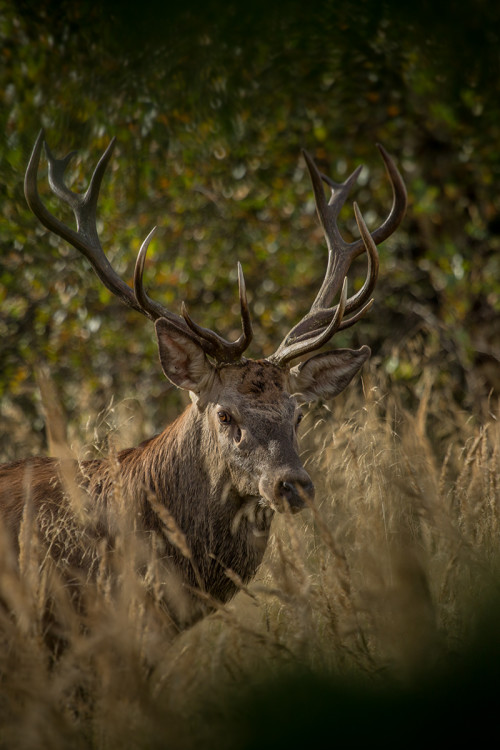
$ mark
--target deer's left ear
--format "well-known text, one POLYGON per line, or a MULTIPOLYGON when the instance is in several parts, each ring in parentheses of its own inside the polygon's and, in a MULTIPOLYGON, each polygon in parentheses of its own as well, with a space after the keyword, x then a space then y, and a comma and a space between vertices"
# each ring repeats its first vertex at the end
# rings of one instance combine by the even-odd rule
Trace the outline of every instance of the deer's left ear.
POLYGON ((329 352, 321 353, 294 367, 290 371, 290 392, 302 395, 305 401, 313 401, 319 399, 329 399, 335 397, 347 386, 363 364, 369 357, 371 352, 368 346, 363 346, 359 350, 341 349, 329 352))

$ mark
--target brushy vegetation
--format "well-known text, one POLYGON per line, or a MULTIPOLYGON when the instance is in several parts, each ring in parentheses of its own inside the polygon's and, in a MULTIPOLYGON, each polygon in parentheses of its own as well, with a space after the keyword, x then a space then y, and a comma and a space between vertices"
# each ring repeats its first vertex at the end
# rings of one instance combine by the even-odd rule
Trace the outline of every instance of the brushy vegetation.
MULTIPOLYGON (((484 687, 492 663, 498 665, 494 638, 489 642, 481 623, 498 601, 498 548, 500 529, 500 432, 493 405, 486 403, 483 418, 463 412, 434 387, 428 372, 415 387, 416 406, 408 407, 390 382, 372 382, 376 368, 363 378, 363 390, 354 388, 330 407, 315 407, 304 420, 303 439, 307 466, 317 485, 317 502, 299 516, 277 516, 266 559, 256 579, 233 600, 188 631, 174 636, 167 620, 157 609, 155 592, 162 586, 161 569, 153 547, 144 548, 124 503, 117 510, 117 533, 112 550, 97 549, 96 576, 78 583, 85 606, 73 607, 64 571, 53 568, 28 501, 22 528, 19 570, 5 538, 1 545, 0 595, 9 608, 0 613, 0 746, 22 748, 295 747, 329 729, 338 740, 344 730, 356 738, 388 736, 417 709, 419 717, 413 731, 418 735, 434 713, 443 717, 443 699, 456 726, 467 695, 467 711, 484 687), (60 652, 54 661, 47 633, 55 626, 60 652), (481 638, 489 659, 485 660, 473 649, 481 638)), ((81 499, 76 493, 73 518, 66 531, 69 538, 88 545, 81 499)), ((171 535, 183 544, 182 533, 171 527, 171 535)))

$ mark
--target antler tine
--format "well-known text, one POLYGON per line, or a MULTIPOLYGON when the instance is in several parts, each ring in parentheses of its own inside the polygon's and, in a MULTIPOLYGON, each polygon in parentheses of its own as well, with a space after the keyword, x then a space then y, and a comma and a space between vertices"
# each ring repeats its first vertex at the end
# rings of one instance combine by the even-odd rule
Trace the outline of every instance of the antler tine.
POLYGON ((403 180, 392 158, 380 143, 376 143, 377 147, 383 160, 391 185, 393 197, 392 205, 388 216, 381 226, 372 232, 371 235, 375 244, 379 244, 389 237, 398 227, 405 215, 408 201, 406 188, 403 180))
MULTIPOLYGON (((374 289, 378 278, 379 266, 379 258, 375 242, 367 227, 358 205, 355 201, 353 207, 356 221, 361 237, 361 241, 367 254, 368 262, 368 267, 367 276, 363 285, 359 291, 350 298, 346 307, 346 312, 356 310, 365 303, 374 289)), ((344 327, 348 327, 349 321, 345 320, 344 327)))
POLYGON ((144 314, 152 320, 156 320, 162 317, 166 318, 179 325, 182 330, 186 329, 183 319, 179 316, 171 312, 149 297, 145 291, 143 284, 143 275, 146 256, 150 243, 157 231, 156 225, 149 233, 141 245, 136 261, 133 281, 135 298, 139 307, 144 314))
POLYGON ((239 262, 237 263, 238 272, 239 296, 242 326, 242 333, 235 342, 231 342, 223 338, 210 329, 203 328, 194 322, 188 313, 187 308, 183 301, 181 311, 184 319, 191 330, 196 333, 200 340, 210 344, 212 351, 208 352, 220 362, 231 362, 239 359, 243 353, 248 347, 253 337, 253 333, 246 293, 246 287, 242 268, 239 262))

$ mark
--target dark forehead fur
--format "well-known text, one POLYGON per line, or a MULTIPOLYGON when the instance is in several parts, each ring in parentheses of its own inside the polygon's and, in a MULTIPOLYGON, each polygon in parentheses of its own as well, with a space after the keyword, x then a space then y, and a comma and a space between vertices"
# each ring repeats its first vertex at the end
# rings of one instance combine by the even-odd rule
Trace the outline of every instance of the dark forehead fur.
POLYGON ((273 403, 281 397, 286 389, 286 384, 285 371, 281 368, 265 360, 248 360, 238 366, 238 371, 239 379, 235 384, 236 391, 244 396, 250 395, 262 403, 273 403))

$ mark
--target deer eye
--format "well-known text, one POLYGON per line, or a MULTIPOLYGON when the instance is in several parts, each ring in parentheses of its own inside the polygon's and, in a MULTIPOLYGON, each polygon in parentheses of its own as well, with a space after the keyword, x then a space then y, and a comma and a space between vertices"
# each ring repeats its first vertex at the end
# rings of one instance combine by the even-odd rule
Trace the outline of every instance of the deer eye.
POLYGON ((223 424, 229 424, 233 421, 231 415, 224 411, 219 411, 217 415, 220 423, 223 424))
POLYGON ((301 413, 300 412, 297 416, 296 421, 296 427, 298 427, 302 420, 304 415, 301 413))

